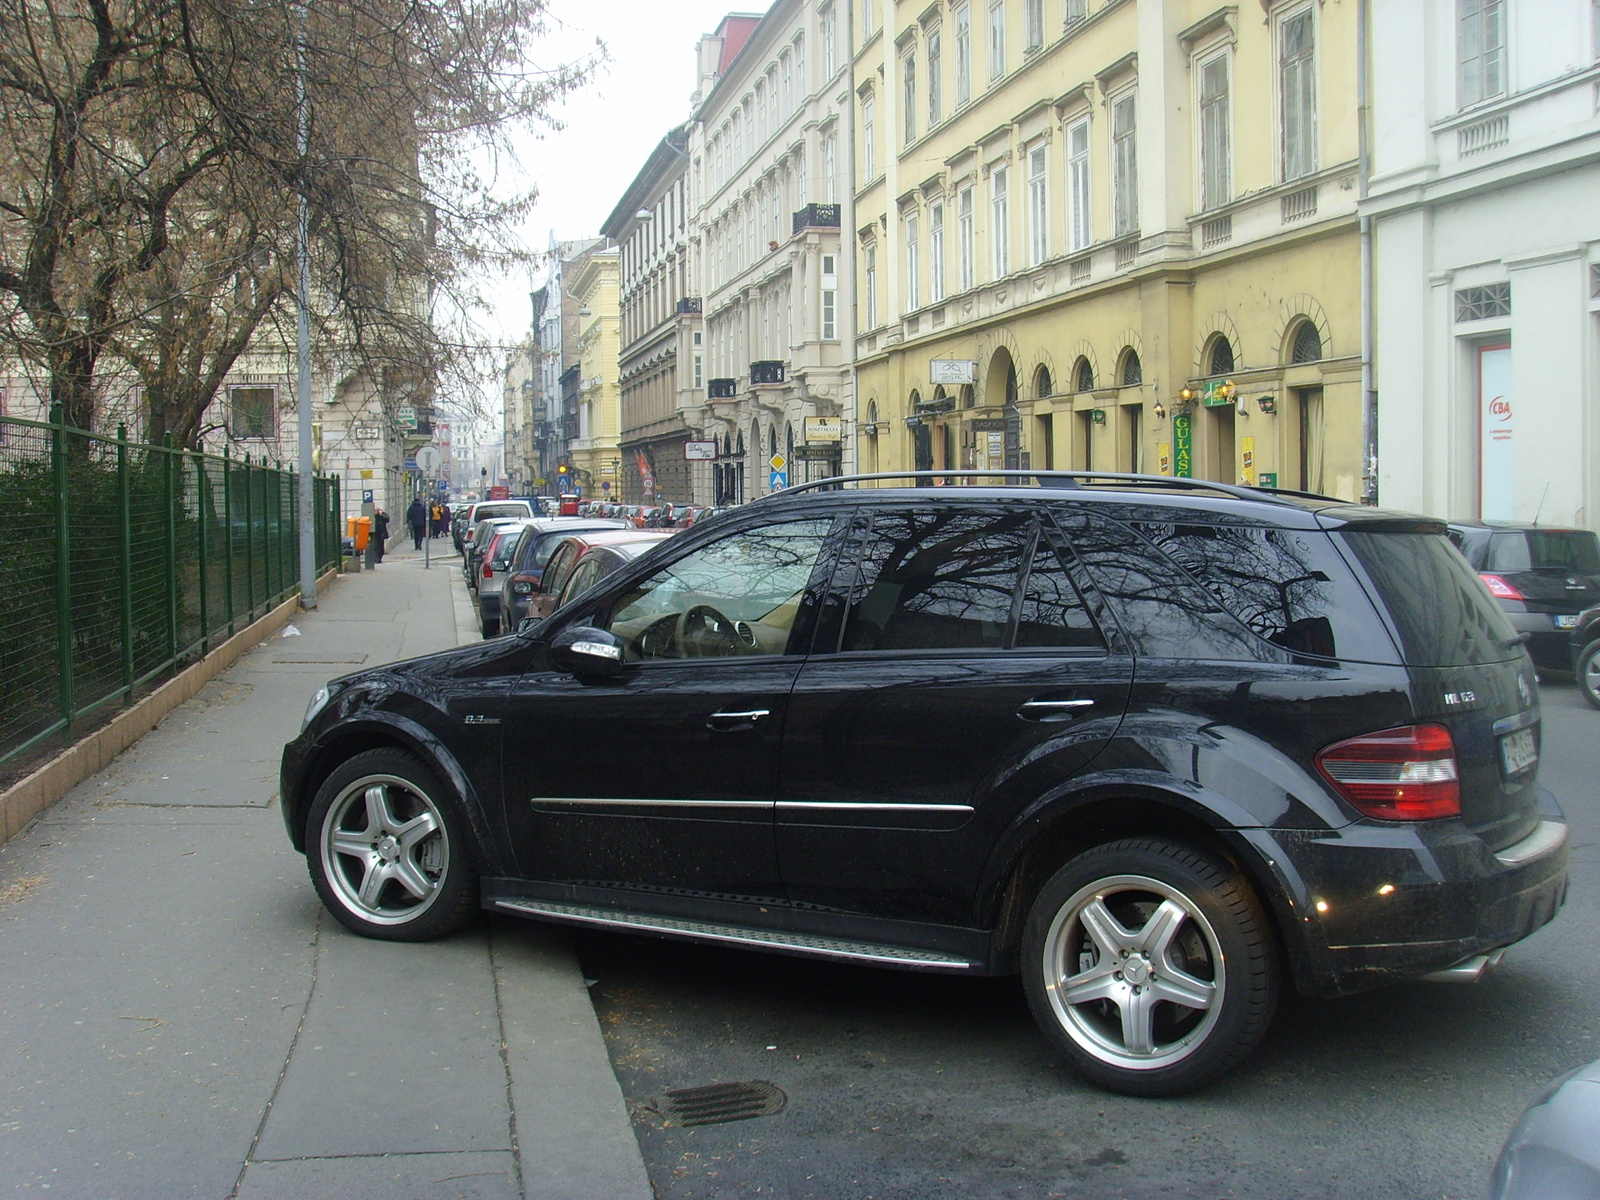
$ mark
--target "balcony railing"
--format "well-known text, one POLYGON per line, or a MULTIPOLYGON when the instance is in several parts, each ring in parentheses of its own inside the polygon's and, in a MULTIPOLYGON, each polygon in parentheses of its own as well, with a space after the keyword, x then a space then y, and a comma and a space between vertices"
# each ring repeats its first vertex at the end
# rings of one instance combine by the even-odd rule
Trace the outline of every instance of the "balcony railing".
POLYGON ((715 400, 727 400, 736 399, 738 395, 737 379, 732 378, 714 378, 707 381, 708 399, 715 400))
POLYGON ((782 384, 786 382, 785 363, 780 360, 761 360, 750 363, 750 377, 752 385, 761 385, 782 384))
POLYGON ((827 228, 836 229, 840 227, 841 217, 839 204, 834 203, 826 204, 810 203, 793 214, 793 233, 797 234, 808 228, 827 228))
POLYGON ((678 300, 676 310, 679 315, 696 315, 702 313, 702 299, 698 297, 683 297, 678 300))

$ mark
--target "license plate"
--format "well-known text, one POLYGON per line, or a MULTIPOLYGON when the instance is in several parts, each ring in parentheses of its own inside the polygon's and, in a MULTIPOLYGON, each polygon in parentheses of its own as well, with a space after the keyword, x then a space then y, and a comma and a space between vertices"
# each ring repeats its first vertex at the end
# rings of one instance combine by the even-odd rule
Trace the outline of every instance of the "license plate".
POLYGON ((1515 775, 1530 768, 1538 761, 1538 750, 1533 728, 1526 728, 1503 736, 1500 740, 1500 752, 1504 771, 1507 776, 1515 775))
POLYGON ((1571 629, 1576 627, 1577 623, 1577 615, 1573 614, 1569 615, 1555 615, 1555 626, 1559 629, 1571 629))

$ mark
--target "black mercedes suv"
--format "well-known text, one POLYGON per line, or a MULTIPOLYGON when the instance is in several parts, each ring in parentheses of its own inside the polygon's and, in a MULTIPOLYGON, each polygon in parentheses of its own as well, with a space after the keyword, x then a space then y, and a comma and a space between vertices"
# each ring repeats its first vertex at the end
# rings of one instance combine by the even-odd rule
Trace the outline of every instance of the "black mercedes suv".
POLYGON ((809 486, 750 504, 676 537, 518 636, 348 675, 320 690, 282 760, 283 816, 325 905, 347 927, 378 938, 425 940, 458 928, 478 906, 545 920, 919 970, 1019 974, 1042 1031, 1081 1072, 1104 1087, 1151 1097, 1194 1089, 1242 1059, 1266 1031, 1282 986, 1325 997, 1432 974, 1470 978, 1557 913, 1567 888, 1567 825, 1537 780, 1541 721, 1532 665, 1521 642, 1439 522, 1320 498, 1172 479, 1055 474, 943 487, 809 486))

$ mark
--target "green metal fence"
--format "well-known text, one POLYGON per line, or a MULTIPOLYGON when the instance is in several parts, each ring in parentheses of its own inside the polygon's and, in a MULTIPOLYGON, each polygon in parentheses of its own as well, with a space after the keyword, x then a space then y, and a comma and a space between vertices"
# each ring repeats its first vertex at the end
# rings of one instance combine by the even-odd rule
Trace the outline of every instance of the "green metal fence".
MULTIPOLYGON (((205 652, 299 590, 297 476, 278 466, 130 442, 121 426, 114 438, 68 427, 55 411, 47 423, 0 417, 0 528, 7 530, 0 556, 0 597, 7 614, 0 626, 0 763, 14 757, 109 704, 131 702, 141 688, 205 652)), ((313 480, 318 572, 337 564, 341 543, 337 478, 313 480)))

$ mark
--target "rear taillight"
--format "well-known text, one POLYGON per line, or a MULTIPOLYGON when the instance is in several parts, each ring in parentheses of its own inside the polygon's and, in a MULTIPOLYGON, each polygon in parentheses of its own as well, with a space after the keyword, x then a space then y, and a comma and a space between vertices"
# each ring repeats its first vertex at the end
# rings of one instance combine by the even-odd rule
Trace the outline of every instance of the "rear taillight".
POLYGON ((1490 573, 1480 573, 1480 577, 1487 586, 1492 596, 1498 599, 1520 601, 1525 599, 1524 595, 1514 586, 1498 575, 1490 573))
POLYGON ((1426 724, 1389 729, 1340 742, 1324 749, 1315 756, 1316 766, 1341 795, 1365 815, 1379 819, 1413 821, 1460 816, 1460 792, 1455 751, 1450 731, 1442 725, 1426 724))
POLYGON ((482 578, 485 579, 493 578, 493 570, 491 565, 487 562, 483 564, 482 573, 482 578))

